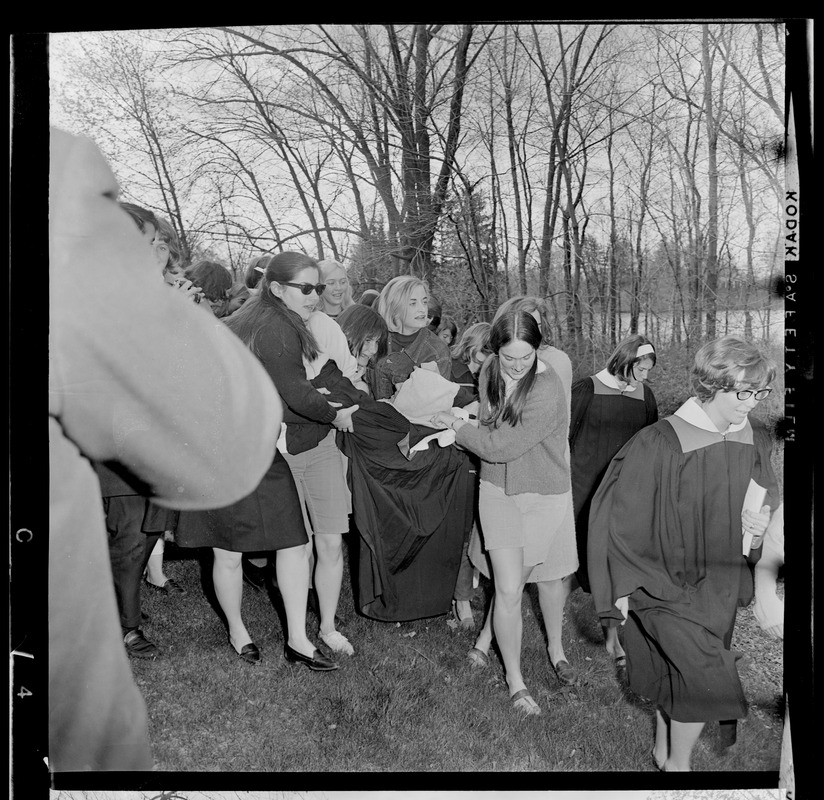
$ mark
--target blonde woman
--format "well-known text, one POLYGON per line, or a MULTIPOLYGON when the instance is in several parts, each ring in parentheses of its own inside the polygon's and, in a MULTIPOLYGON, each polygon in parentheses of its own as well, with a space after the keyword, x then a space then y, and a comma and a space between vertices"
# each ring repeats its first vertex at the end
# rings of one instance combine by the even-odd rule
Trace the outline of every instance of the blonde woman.
POLYGON ((385 319, 389 332, 388 355, 379 361, 376 367, 376 399, 391 398, 399 384, 405 381, 416 366, 433 365, 444 378, 451 379, 452 366, 451 353, 445 342, 429 329, 429 294, 427 285, 419 279, 405 274, 392 279, 383 289, 377 303, 377 311, 385 319))
POLYGON ((340 262, 330 259, 317 261, 320 272, 320 282, 326 286, 325 290, 319 299, 318 309, 334 319, 345 309, 354 304, 351 286, 345 268, 340 262))

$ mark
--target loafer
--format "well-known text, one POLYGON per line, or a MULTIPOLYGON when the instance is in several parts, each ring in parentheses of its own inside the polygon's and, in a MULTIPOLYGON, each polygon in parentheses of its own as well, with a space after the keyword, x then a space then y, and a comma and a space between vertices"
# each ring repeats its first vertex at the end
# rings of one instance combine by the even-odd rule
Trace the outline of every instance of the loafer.
POLYGON ((246 558, 242 558, 241 565, 243 580, 253 589, 258 592, 264 591, 266 589, 268 577, 268 562, 266 567, 259 567, 250 562, 246 558))
POLYGON ((138 658, 153 659, 157 658, 160 652, 156 645, 147 639, 140 628, 136 628, 127 632, 124 636, 124 644, 128 655, 138 658))
POLYGON ((510 696, 510 700, 514 709, 526 716, 536 716, 541 714, 541 708, 534 700, 528 690, 525 688, 510 696))
POLYGON ((574 685, 577 676, 575 671, 566 660, 561 660, 552 666, 560 682, 565 685, 574 685))
POLYGON ((261 663, 261 656, 260 651, 256 644, 250 642, 242 647, 240 651, 237 651, 231 643, 232 648, 243 661, 249 664, 255 665, 261 663))
POLYGON ((166 594, 181 594, 185 593, 185 589, 173 579, 169 578, 162 586, 157 585, 150 582, 146 581, 147 584, 152 590, 166 594))
POLYGON ((285 657, 287 661, 294 663, 304 663, 310 670, 319 671, 330 671, 339 669, 340 664, 325 656, 316 648, 311 657, 302 654, 292 648, 287 644, 285 647, 285 657))

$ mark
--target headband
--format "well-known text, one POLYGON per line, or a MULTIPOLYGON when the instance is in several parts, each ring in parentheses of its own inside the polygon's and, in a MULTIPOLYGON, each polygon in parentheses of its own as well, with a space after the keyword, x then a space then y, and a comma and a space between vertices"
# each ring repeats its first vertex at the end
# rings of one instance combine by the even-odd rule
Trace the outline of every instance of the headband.
POLYGON ((655 351, 652 345, 648 344, 643 344, 637 349, 635 357, 636 359, 640 358, 646 355, 654 354, 655 351))
POLYGON ((262 268, 258 266, 257 266, 253 268, 255 269, 254 270, 259 272, 263 274, 265 274, 265 268, 262 268))

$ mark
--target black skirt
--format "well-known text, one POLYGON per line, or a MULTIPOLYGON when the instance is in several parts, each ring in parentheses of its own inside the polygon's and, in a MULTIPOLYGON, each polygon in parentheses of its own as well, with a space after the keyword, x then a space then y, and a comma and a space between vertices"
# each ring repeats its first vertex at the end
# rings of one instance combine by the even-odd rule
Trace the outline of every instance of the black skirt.
POLYGON ((289 466, 281 454, 276 452, 275 458, 257 488, 244 498, 228 506, 208 511, 181 511, 175 535, 175 543, 182 547, 213 547, 236 552, 272 551, 297 546, 308 542, 298 494, 289 466))

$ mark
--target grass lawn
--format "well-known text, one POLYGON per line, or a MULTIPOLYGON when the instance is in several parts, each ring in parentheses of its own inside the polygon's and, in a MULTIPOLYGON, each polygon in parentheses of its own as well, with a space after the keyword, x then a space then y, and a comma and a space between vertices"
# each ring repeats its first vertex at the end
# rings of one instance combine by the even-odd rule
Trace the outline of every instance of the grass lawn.
MULTIPOLYGON (((576 590, 567 602, 565 652, 582 677, 576 688, 562 688, 548 663, 536 592, 528 589, 524 602, 524 641, 522 661, 526 683, 544 712, 538 717, 522 718, 510 707, 500 659, 493 653, 489 669, 472 669, 465 659, 475 634, 454 629, 445 616, 399 624, 377 622, 359 615, 354 608, 347 564, 339 612, 341 627, 356 649, 355 657, 343 657, 340 671, 319 674, 285 661, 276 592, 271 596, 243 587, 246 624, 262 652, 263 662, 255 667, 242 662, 228 644, 226 630, 211 600, 211 553, 182 550, 167 544, 166 573, 183 584, 188 593, 168 597, 144 587, 144 610, 150 617, 143 630, 164 650, 159 661, 131 660, 138 685, 146 698, 156 769, 164 771, 274 772, 491 771, 654 771, 650 754, 653 738, 653 708, 621 687, 604 649, 590 597, 576 590)), ((738 665, 751 712, 739 725, 738 743, 722 753, 717 752, 718 725, 707 724, 693 756, 696 771, 778 771, 782 714, 782 645, 759 630, 749 609, 741 609, 732 647, 745 653, 738 665)), ((490 588, 483 579, 473 604, 479 622, 490 588)), ((317 618, 308 614, 309 637, 317 641, 317 618)))

